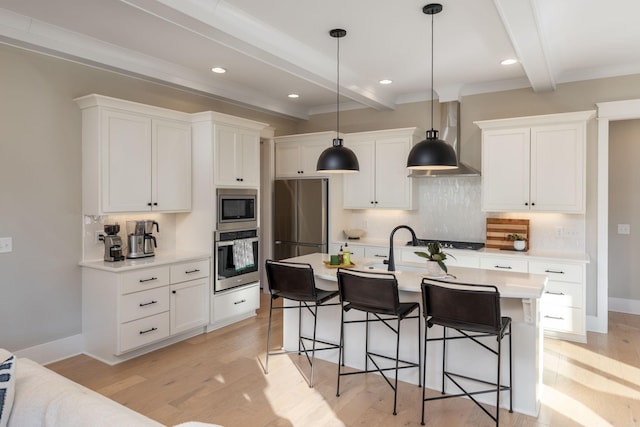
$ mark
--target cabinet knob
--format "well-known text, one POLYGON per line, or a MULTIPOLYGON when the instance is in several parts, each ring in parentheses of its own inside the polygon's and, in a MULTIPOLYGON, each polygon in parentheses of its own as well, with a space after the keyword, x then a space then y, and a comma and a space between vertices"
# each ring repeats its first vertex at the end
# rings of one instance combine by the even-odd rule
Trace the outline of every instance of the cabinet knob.
POLYGON ((535 203, 533 202, 532 201, 531 206, 535 206, 535 203))
POLYGON ((159 203, 155 202, 154 201, 153 206, 158 206, 158 204, 159 203))
POLYGON ((178 292, 175 290, 173 290, 172 293, 175 294, 178 292))
POLYGON ((529 205, 528 202, 525 202, 524 205, 527 206, 529 205))
POLYGON ((149 202, 148 201, 147 206, 152 206, 152 204, 153 203, 149 202))

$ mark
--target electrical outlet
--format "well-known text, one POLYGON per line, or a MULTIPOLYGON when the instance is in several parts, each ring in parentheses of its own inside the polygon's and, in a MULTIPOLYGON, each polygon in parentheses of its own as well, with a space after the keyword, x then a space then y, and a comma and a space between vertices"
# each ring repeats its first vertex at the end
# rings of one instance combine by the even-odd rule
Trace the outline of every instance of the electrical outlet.
POLYGON ((95 243, 98 244, 102 243, 104 240, 105 232, 103 231, 96 231, 95 234, 95 243))
POLYGON ((619 224, 617 225, 618 231, 617 229, 618 234, 626 234, 626 235, 630 234, 630 224, 619 224))
POLYGON ((10 237, 2 237, 4 238, 0 238, 0 253, 5 253, 12 252, 12 238, 10 237))

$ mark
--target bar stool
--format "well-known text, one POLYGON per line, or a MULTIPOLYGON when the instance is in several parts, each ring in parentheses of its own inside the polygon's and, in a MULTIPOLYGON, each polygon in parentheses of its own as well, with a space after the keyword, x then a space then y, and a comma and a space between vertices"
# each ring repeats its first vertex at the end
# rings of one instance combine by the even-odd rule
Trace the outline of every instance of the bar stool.
POLYGON ((322 306, 340 305, 338 302, 332 303, 326 303, 339 295, 337 291, 327 291, 316 288, 313 270, 310 264, 266 260, 266 272, 269 289, 271 295, 268 327, 267 348, 264 372, 268 374, 269 355, 276 355, 289 354, 297 351, 285 351, 271 352, 270 347, 272 316, 274 309, 298 309, 298 354, 304 353, 311 367, 308 385, 313 388, 315 352, 324 350, 337 349, 339 345, 316 339, 317 307, 322 306), (302 322, 303 306, 313 317, 313 337, 302 335, 302 322), (274 306, 273 302, 279 298, 298 301, 298 305, 286 306, 274 306), (305 342, 312 342, 311 350, 306 347, 305 342), (315 343, 321 343, 323 347, 317 348, 315 343))
POLYGON ((495 286, 486 285, 463 284, 423 278, 421 285, 423 302, 423 313, 425 320, 424 373, 423 381, 425 385, 423 391, 422 414, 421 425, 425 424, 425 401, 464 396, 469 398, 499 425, 500 391, 509 391, 510 399, 509 412, 513 412, 512 379, 512 361, 511 318, 501 316, 500 303, 500 294, 495 286), (497 377, 495 382, 463 375, 447 370, 446 361, 446 342, 459 339, 470 339, 483 349, 497 356, 497 377), (427 362, 427 344, 431 341, 443 341, 442 362, 442 396, 425 398, 427 362), (509 385, 501 385, 501 343, 505 335, 509 335, 509 385), (496 409, 495 416, 473 397, 484 393, 496 393, 496 409), (481 390, 468 391, 457 379, 468 380, 491 388, 481 388, 481 390), (462 393, 444 395, 446 378, 452 382, 462 393), (439 325, 443 327, 442 337, 428 338, 428 330, 434 325, 439 325), (497 349, 480 340, 481 337, 496 337, 497 349), (448 336, 447 329, 454 329, 459 334, 448 336))
POLYGON ((395 275, 390 273, 366 272, 354 270, 337 269, 338 285, 342 307, 337 390, 336 396, 340 396, 340 377, 347 375, 362 374, 372 372, 379 372, 394 392, 394 400, 393 415, 397 414, 397 403, 398 369, 418 368, 418 385, 421 386, 420 369, 420 348, 421 344, 420 307, 419 303, 413 302, 399 303, 398 286, 395 275), (345 324, 365 323, 365 369, 348 372, 341 372, 344 365, 344 330, 345 324), (396 350, 395 357, 379 354, 369 350, 369 326, 370 322, 381 322, 396 334, 396 350), (418 319, 418 346, 417 363, 399 359, 400 337, 400 328, 402 319, 418 319), (345 320, 345 313, 353 309, 365 313, 365 320, 345 320), (378 362, 383 360, 395 362, 393 367, 381 368, 378 362), (385 371, 395 370, 395 379, 393 383, 386 376, 385 371), (376 368, 369 370, 369 360, 376 368), (417 310, 417 315, 409 315, 417 310))

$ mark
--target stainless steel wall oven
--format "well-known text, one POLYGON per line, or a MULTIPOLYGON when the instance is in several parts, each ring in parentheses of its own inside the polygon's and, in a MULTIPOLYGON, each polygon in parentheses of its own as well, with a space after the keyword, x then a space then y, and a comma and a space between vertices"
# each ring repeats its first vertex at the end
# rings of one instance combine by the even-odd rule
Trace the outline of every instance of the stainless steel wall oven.
POLYGON ((259 245, 258 232, 258 228, 254 229, 229 231, 216 231, 214 234, 214 292, 220 292, 259 281, 259 258, 258 249, 259 245))

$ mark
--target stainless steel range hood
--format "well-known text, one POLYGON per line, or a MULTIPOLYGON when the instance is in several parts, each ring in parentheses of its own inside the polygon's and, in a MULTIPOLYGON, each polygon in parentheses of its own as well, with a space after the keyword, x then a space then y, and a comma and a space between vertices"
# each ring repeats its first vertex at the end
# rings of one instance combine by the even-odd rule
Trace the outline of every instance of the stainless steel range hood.
POLYGON ((458 168, 445 170, 414 170, 408 176, 413 178, 436 177, 467 176, 480 176, 480 172, 472 167, 465 164, 460 161, 460 123, 459 121, 460 105, 459 101, 450 101, 441 104, 441 131, 440 136, 443 141, 453 146, 457 156, 458 162, 458 168))

